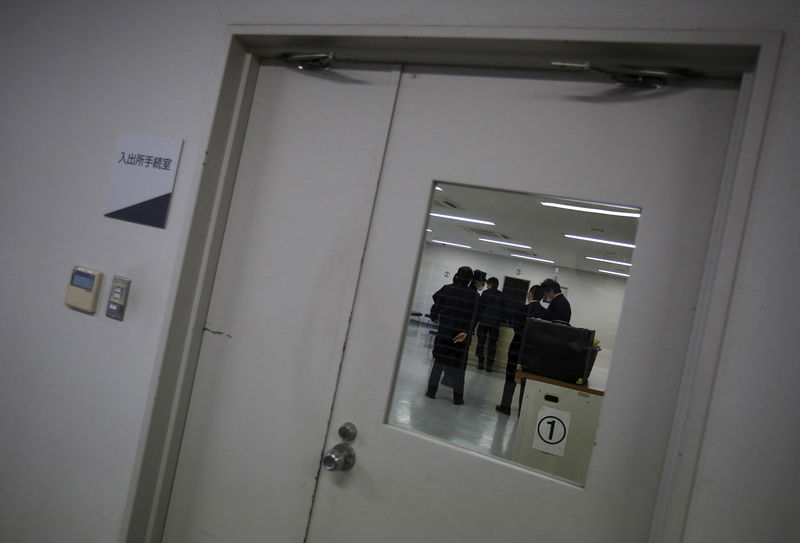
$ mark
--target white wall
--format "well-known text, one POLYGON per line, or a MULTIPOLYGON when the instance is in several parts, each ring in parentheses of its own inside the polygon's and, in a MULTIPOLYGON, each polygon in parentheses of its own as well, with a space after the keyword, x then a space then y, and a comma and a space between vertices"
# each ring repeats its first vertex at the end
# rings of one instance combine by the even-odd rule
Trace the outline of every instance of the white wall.
MULTIPOLYGON (((555 274, 556 269, 553 265, 494 255, 429 243, 425 243, 411 309, 427 314, 432 303, 432 296, 443 284, 450 283, 458 267, 465 265, 485 271, 488 277, 496 276, 502 289, 504 276, 528 280, 532 286, 555 274), (451 275, 444 277, 445 270, 451 275)), ((600 340, 602 350, 596 362, 596 367, 609 368, 625 292, 626 279, 586 272, 570 268, 558 267, 559 284, 568 288, 568 297, 572 310, 571 325, 595 330, 595 337, 600 340)))
POLYGON ((6 0, 0 18, 0 139, 0 259, 4 280, 0 286, 0 541, 114 541, 119 535, 153 383, 158 373, 164 331, 197 187, 225 55, 224 24, 266 23, 714 29, 778 29, 786 32, 735 285, 735 296, 728 323, 684 539, 687 543, 799 540, 800 526, 795 521, 798 498, 800 442, 796 385, 800 378, 794 341, 795 309, 800 301, 795 279, 800 259, 797 173, 800 169, 800 13, 794 0, 634 0, 538 2, 511 0, 501 5, 489 0, 413 0, 403 3, 386 0, 176 0, 161 2, 6 0), (105 219, 102 215, 111 166, 107 160, 121 131, 184 138, 185 144, 166 231, 105 219), (70 312, 62 303, 69 268, 76 262, 133 278, 131 303, 124 323, 70 312))
POLYGON ((170 290, 182 253, 182 242, 202 162, 218 76, 213 67, 222 60, 220 16, 211 2, 162 3, 82 2, 4 2, 0 23, 0 68, 2 72, 0 130, 0 261, 2 265, 0 346, 0 541, 115 541, 119 534, 170 301, 170 290), (186 139, 166 231, 103 218, 103 214, 117 138, 122 131, 186 139), (72 264, 88 265, 106 272, 101 299, 105 303, 112 273, 132 278, 131 300, 123 323, 105 317, 102 310, 92 317, 69 310, 62 304, 72 264))

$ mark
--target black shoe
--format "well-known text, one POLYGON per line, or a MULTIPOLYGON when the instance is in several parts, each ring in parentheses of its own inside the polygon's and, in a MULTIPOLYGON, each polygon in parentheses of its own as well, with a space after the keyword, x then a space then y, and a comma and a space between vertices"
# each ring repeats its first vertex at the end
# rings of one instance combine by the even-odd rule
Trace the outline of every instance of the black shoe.
POLYGON ((497 405, 495 409, 499 412, 500 412, 506 415, 510 415, 511 413, 511 408, 500 405, 497 405))
POLYGON ((436 395, 436 393, 429 390, 428 390, 425 392, 425 396, 429 397, 427 398, 435 399, 436 395))
POLYGON ((491 365, 487 365, 486 367, 486 371, 488 372, 492 372, 492 368, 491 365))
POLYGON ((455 396, 454 394, 453 403, 455 405, 463 405, 464 403, 463 396, 455 396))

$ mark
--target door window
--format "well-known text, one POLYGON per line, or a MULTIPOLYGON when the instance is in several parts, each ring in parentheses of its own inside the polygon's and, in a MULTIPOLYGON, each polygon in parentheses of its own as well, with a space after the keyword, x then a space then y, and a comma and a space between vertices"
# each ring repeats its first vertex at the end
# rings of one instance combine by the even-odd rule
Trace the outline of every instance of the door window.
POLYGON ((500 190, 434 180, 421 254, 388 419, 390 424, 436 437, 462 447, 542 470, 580 484, 584 482, 609 371, 628 277, 633 273, 632 260, 640 207, 500 190))

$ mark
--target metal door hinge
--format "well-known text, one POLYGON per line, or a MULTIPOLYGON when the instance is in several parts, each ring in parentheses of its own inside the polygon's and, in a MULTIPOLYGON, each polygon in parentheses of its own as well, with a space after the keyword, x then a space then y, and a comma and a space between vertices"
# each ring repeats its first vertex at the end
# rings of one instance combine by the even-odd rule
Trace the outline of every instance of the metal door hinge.
POLYGON ((605 74, 609 76, 618 84, 627 87, 661 89, 669 84, 702 77, 703 73, 684 68, 666 67, 653 68, 627 65, 613 65, 605 66, 592 64, 588 62, 572 62, 552 61, 551 65, 564 69, 582 71, 591 71, 605 74))
POLYGON ((300 70, 317 71, 330 71, 333 62, 336 58, 332 50, 324 53, 284 53, 280 56, 286 63, 300 70))

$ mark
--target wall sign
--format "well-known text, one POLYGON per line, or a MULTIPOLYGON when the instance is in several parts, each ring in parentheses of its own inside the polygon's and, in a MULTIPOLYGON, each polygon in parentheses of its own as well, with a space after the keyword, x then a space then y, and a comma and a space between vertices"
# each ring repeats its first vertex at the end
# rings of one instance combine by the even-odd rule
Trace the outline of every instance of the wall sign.
POLYGON ((565 411, 556 410, 544 405, 539 411, 537 419, 536 431, 534 435, 533 448, 549 454, 563 457, 570 425, 570 413, 565 411))
POLYGON ((183 143, 182 139, 132 134, 121 134, 115 156, 110 189, 105 214, 108 217, 165 229, 166 220, 171 201, 175 178, 183 143))

